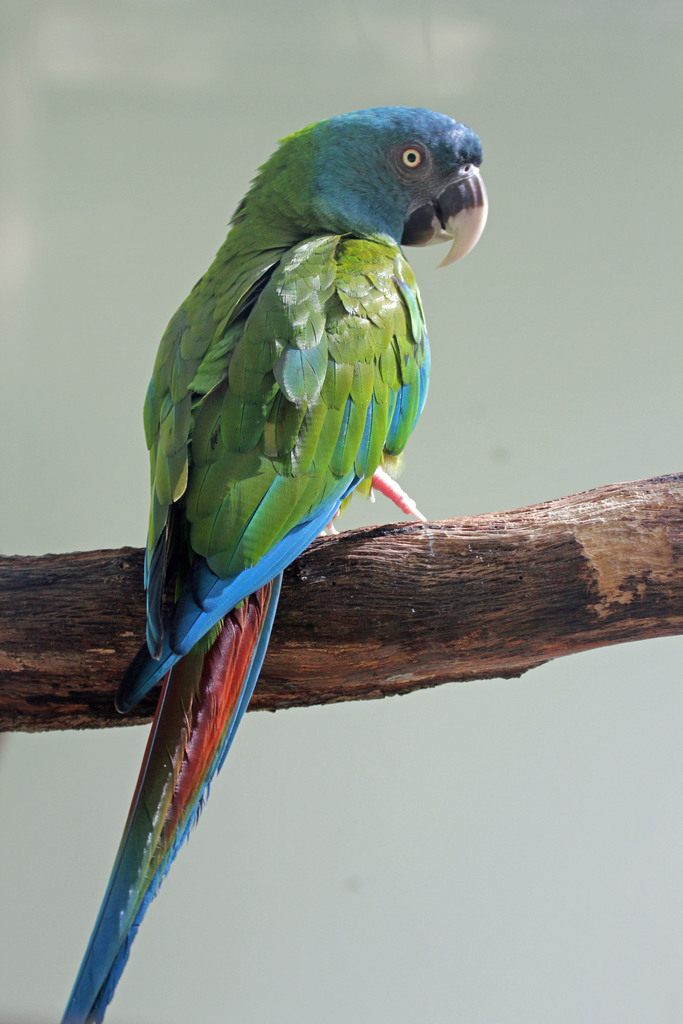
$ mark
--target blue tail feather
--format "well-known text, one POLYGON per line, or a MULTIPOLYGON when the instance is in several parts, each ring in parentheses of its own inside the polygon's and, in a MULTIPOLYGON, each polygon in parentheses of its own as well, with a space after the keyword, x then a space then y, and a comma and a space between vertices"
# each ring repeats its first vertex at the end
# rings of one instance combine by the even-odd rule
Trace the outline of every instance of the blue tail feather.
POLYGON ((181 824, 168 850, 154 872, 130 925, 127 920, 131 899, 139 884, 141 858, 151 855, 152 849, 141 849, 135 856, 135 845, 138 841, 133 824, 133 817, 146 808, 142 788, 138 787, 138 797, 131 811, 103 902, 80 970, 61 1024, 100 1024, 127 962, 131 945, 149 905, 156 894, 173 861, 197 820, 207 799, 211 781, 223 765, 242 717, 246 710, 258 679, 269 641, 283 577, 281 572, 273 581, 268 604, 237 703, 220 744, 215 751, 201 786, 192 802, 187 805, 181 824))

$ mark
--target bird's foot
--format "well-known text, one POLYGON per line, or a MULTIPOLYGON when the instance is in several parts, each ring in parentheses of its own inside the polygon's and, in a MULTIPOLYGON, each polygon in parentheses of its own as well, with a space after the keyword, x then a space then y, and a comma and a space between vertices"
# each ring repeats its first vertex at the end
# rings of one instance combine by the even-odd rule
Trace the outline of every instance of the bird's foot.
POLYGON ((372 478, 372 488, 383 494, 391 500, 400 510, 422 522, 427 522, 426 518, 419 510, 415 502, 383 468, 378 467, 372 478))

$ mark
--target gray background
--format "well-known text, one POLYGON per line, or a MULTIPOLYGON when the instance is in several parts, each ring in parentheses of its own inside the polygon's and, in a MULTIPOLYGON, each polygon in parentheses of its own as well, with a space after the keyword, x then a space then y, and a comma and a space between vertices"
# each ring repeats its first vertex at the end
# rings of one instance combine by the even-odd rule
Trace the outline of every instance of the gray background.
MULTIPOLYGON (((482 138, 492 214, 475 253, 449 270, 434 269, 445 250, 410 251, 428 314, 434 364, 430 402, 409 447, 404 482, 431 519, 515 507, 607 483, 681 470, 680 322, 683 11, 679 3, 369 1, 336 3, 38 2, 6 1, 2 9, 0 120, 0 309, 2 317, 0 547, 11 554, 142 544, 146 527, 148 478, 140 411, 159 336, 173 311, 208 264, 253 173, 282 135, 327 115, 379 104, 428 105, 473 125, 482 138)), ((567 1024, 683 1021, 683 693, 680 686, 680 639, 605 649, 550 664, 519 680, 453 685, 392 700, 248 716, 202 820, 147 916, 107 1019, 108 1024, 199 1021, 235 1024, 413 1024, 567 1024)), ((146 740, 146 727, 91 733, 9 737, 0 760, 0 1021, 55 1022, 63 1008, 103 892, 146 740)), ((374 506, 358 502, 345 525, 397 518, 382 499, 374 506)))

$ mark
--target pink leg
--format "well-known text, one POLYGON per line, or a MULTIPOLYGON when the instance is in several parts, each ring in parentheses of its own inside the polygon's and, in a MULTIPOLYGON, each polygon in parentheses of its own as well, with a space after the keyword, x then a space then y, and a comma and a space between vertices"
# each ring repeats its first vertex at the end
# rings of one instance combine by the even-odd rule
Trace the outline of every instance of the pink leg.
POLYGON ((418 509, 416 504, 399 485, 396 481, 389 476, 384 469, 379 466, 372 478, 372 487, 390 499, 400 510, 422 522, 427 522, 426 518, 418 509))

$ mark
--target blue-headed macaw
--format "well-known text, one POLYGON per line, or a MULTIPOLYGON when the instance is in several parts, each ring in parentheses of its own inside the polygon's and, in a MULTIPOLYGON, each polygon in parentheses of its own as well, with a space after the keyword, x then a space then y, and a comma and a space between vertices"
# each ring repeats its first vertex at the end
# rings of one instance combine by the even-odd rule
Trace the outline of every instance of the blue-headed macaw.
POLYGON ((430 110, 391 107, 359 111, 318 122, 284 139, 259 172, 237 210, 216 259, 171 320, 161 342, 145 404, 144 423, 151 460, 151 510, 145 564, 148 639, 125 674, 116 701, 121 712, 127 710, 161 679, 162 690, 132 804, 107 890, 62 1023, 100 1022, 128 957, 130 945, 148 905, 199 812, 211 780, 222 764, 256 683, 268 643, 284 568, 323 530, 357 486, 393 491, 383 467, 402 452, 427 397, 430 357, 419 291, 401 247, 451 240, 446 265, 470 251, 484 228, 488 203, 479 171, 482 156, 479 139, 470 128, 430 110))

